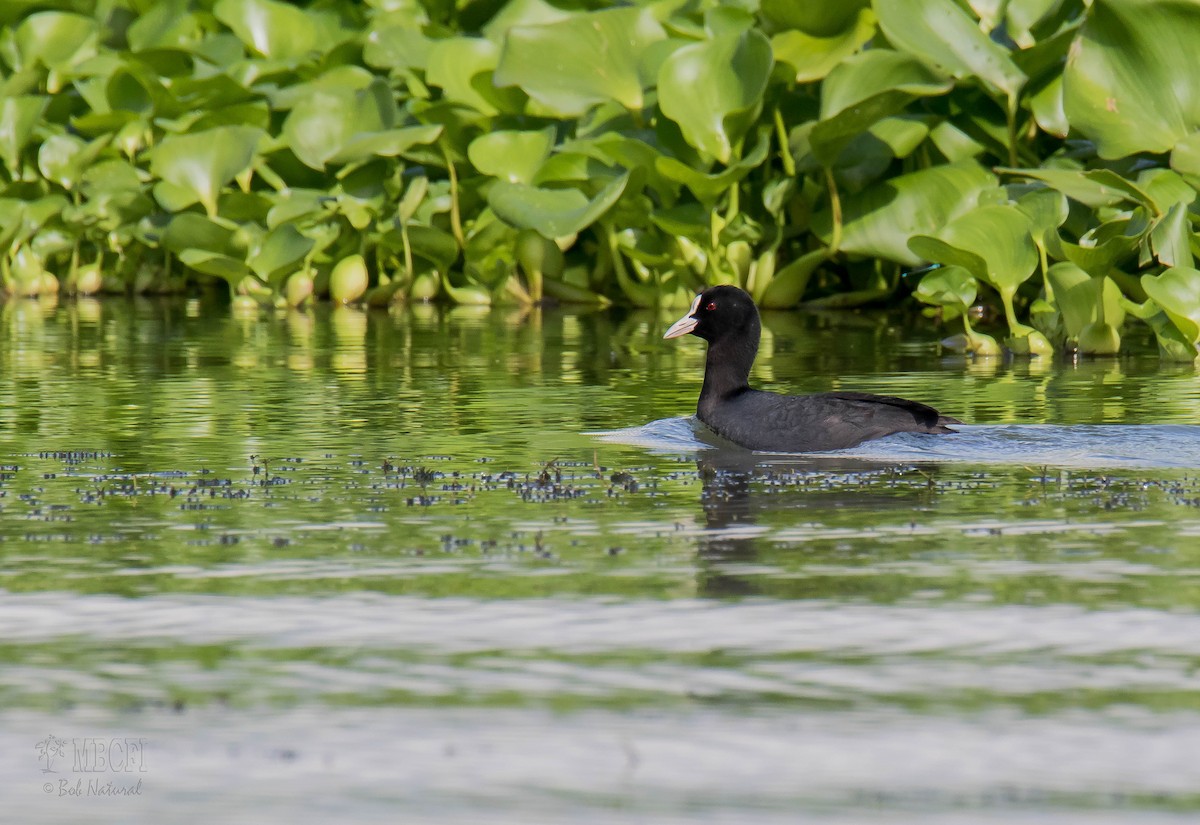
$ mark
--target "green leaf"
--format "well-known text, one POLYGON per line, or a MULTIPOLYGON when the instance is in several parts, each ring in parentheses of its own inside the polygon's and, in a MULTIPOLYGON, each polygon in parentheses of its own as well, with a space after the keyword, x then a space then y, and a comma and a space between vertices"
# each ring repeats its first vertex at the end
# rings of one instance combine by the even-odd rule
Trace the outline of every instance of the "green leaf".
POLYGON ((1048 187, 1033 190, 1022 195, 1016 205, 1030 220, 1031 232, 1034 242, 1042 252, 1058 239, 1057 230, 1069 217, 1069 205, 1066 197, 1057 190, 1048 187))
MULTIPOLYGON (((880 257, 910 266, 921 265, 922 259, 908 248, 908 239, 914 235, 935 233, 951 220, 975 207, 981 194, 996 187, 996 177, 976 163, 965 162, 926 169, 894 178, 847 199, 843 205, 843 230, 838 250, 873 257, 880 257)), ((826 243, 831 242, 832 216, 827 209, 813 216, 813 231, 826 243)))
POLYGON ((795 29, 817 37, 832 37, 850 27, 860 10, 870 5, 870 0, 841 0, 837 2, 798 2, 794 0, 760 0, 761 13, 772 25, 775 30, 795 29))
POLYGON ((1154 300, 1147 298, 1143 303, 1139 304, 1122 297, 1121 304, 1126 311, 1145 322, 1151 329, 1156 337, 1161 358, 1177 362, 1190 363, 1197 359, 1198 346, 1186 338, 1154 300))
POLYGON ((1194 345, 1200 340, 1200 270, 1189 267, 1172 267, 1157 275, 1142 275, 1141 282, 1146 293, 1167 315, 1173 325, 1194 345))
POLYGON ((363 52, 364 61, 369 65, 381 68, 425 70, 433 41, 412 25, 391 25, 371 29, 367 34, 363 52))
POLYGON ((915 291, 916 298, 930 305, 952 308, 960 314, 966 314, 975 301, 977 294, 977 283, 975 278, 965 267, 953 265, 939 267, 924 275, 919 282, 915 291))
POLYGON ((665 177, 656 168, 657 161, 663 153, 641 140, 613 132, 604 132, 594 136, 565 141, 557 146, 554 153, 538 171, 533 182, 539 184, 556 180, 588 180, 599 172, 589 169, 595 164, 579 163, 580 158, 593 159, 604 167, 637 168, 645 174, 647 184, 668 208, 676 201, 679 187, 676 182, 665 177), (561 165, 556 161, 563 159, 561 165))
POLYGON ((659 107, 666 116, 677 123, 688 143, 728 165, 733 159, 734 148, 750 127, 761 106, 762 98, 773 64, 771 47, 765 36, 755 28, 741 34, 726 35, 679 48, 662 63, 658 77, 659 107))
POLYGON ((219 0, 214 7, 215 16, 229 27, 242 42, 256 53, 265 57, 284 60, 289 60, 305 56, 317 46, 317 28, 304 10, 288 3, 271 0, 219 0))
POLYGON ((1198 194, 1196 189, 1188 183, 1184 176, 1170 169, 1159 167, 1143 169, 1137 176, 1136 181, 1139 190, 1145 193, 1154 205, 1152 211, 1162 216, 1173 206, 1177 204, 1190 205, 1197 201, 1198 194))
POLYGON ((329 161, 341 163, 365 159, 377 154, 399 154, 417 143, 427 143, 436 138, 440 127, 432 126, 415 127, 410 130, 392 130, 398 114, 389 86, 377 78, 368 87, 349 94, 317 91, 294 107, 283 124, 282 136, 299 161, 321 172, 329 161))
POLYGON ((829 36, 812 35, 798 29, 783 31, 771 37, 771 45, 776 60, 790 67, 795 72, 795 83, 805 83, 822 79, 844 60, 864 46, 876 33, 876 16, 870 8, 864 8, 859 10, 848 27, 829 36))
POLYGON ((1017 354, 1048 355, 1054 351, 1046 337, 1017 319, 1013 299, 1018 287, 1031 276, 1039 261, 1038 253, 1031 236, 1032 224, 1028 216, 1014 205, 1005 203, 981 206, 953 220, 934 235, 913 236, 908 243, 912 251, 929 260, 963 267, 978 279, 987 282, 999 293, 1011 333, 1005 344, 1017 354))
POLYGON ((1061 75, 1055 75, 1050 81, 1028 97, 1029 107, 1039 127, 1044 131, 1059 138, 1066 138, 1070 130, 1070 124, 1063 106, 1063 84, 1061 75))
POLYGON ((414 146, 431 144, 437 140, 444 129, 439 125, 418 125, 370 133, 360 133, 351 138, 328 160, 333 163, 344 164, 362 162, 377 157, 393 157, 403 155, 410 151, 414 146))
POLYGON ((1060 0, 1008 0, 1004 10, 1009 35, 1023 48, 1031 48, 1036 42, 1031 30, 1061 6, 1060 0))
POLYGON ((44 113, 50 98, 42 96, 17 96, 0 98, 0 158, 13 177, 18 177, 20 170, 20 153, 32 138, 34 129, 44 113))
POLYGON ((501 43, 512 28, 518 26, 543 26, 569 19, 573 14, 541 0, 506 0, 482 28, 482 32, 489 39, 501 43))
POLYGON ((219 277, 235 287, 247 277, 252 277, 253 273, 244 262, 236 258, 221 254, 199 249, 187 249, 179 254, 180 261, 189 267, 199 272, 219 277))
POLYGON ((324 92, 338 96, 353 97, 356 93, 368 88, 377 80, 376 75, 364 68, 353 64, 334 67, 315 78, 306 82, 285 85, 281 88, 270 90, 268 98, 272 107, 278 110, 288 110, 305 101, 317 92, 324 92))
POLYGON ((770 281, 763 292, 759 302, 764 308, 794 308, 802 297, 813 274, 819 266, 828 259, 828 252, 824 248, 811 251, 792 261, 774 273, 770 281))
POLYGON ((1200 189, 1200 130, 1179 141, 1173 149, 1170 160, 1171 168, 1178 172, 1187 179, 1189 184, 1196 188, 1200 189))
POLYGON ((555 131, 552 126, 536 132, 509 131, 505 130, 488 133, 475 139, 468 147, 468 158, 479 172, 513 183, 532 183, 536 174, 554 147, 555 131))
POLYGON ((219 222, 193 212, 183 212, 173 216, 163 232, 160 242, 163 248, 178 254, 190 249, 194 249, 224 254, 234 252, 233 239, 237 226, 228 222, 219 222))
POLYGON ((893 91, 902 92, 912 97, 944 94, 954 86, 947 77, 932 70, 914 57, 901 52, 873 49, 846 59, 822 84, 819 119, 826 121, 886 92, 893 91))
POLYGON ((898 112, 916 97, 941 95, 950 91, 953 86, 951 81, 927 68, 922 62, 906 54, 882 50, 872 50, 845 60, 829 74, 822 85, 820 120, 809 135, 814 156, 821 165, 831 166, 851 141, 877 122, 898 112))
POLYGON ((458 244, 454 237, 447 233, 431 227, 419 226, 411 226, 408 231, 413 253, 432 263, 440 271, 446 271, 459 258, 460 250, 458 244))
POLYGON ((1159 262, 1167 266, 1175 266, 1189 268, 1194 264, 1190 245, 1194 235, 1189 218, 1187 204, 1177 203, 1154 225, 1150 235, 1152 248, 1159 262))
POLYGON ((283 281, 297 270, 299 264, 314 246, 314 241, 303 235, 291 224, 284 224, 269 232, 258 248, 250 256, 247 262, 250 267, 262 280, 267 281, 278 287, 282 285, 283 281))
POLYGON ((1038 254, 1030 235, 1031 223, 1029 217, 1014 205, 997 204, 979 207, 951 221, 934 235, 918 235, 910 239, 909 248, 925 259, 945 264, 962 266, 977 278, 990 284, 1003 294, 1012 294, 1018 286, 1031 276, 1038 263, 1038 254))
POLYGON ((1084 170, 1064 169, 1030 169, 998 167, 997 171, 1004 174, 1018 175, 1042 181, 1071 198, 1093 209, 1114 205, 1127 201, 1141 204, 1158 211, 1153 199, 1134 183, 1107 169, 1084 170))
POLYGON ((1060 191, 1047 187, 1034 189, 1020 196, 1017 202, 1017 207, 1028 216, 1035 233, 1050 230, 1055 230, 1065 222, 1069 215, 1069 206, 1066 198, 1060 191))
POLYGON ((167 136, 151 152, 150 172, 172 187, 163 191, 163 195, 172 205, 168 209, 179 209, 179 197, 191 203, 199 201, 211 217, 217 215, 217 199, 221 189, 252 163, 264 132, 258 129, 244 126, 226 126, 192 134, 167 136))
POLYGON ((426 81, 432 86, 441 88, 444 99, 466 106, 484 115, 490 116, 498 114, 503 110, 516 109, 514 103, 520 99, 520 94, 495 88, 493 77, 500 55, 500 48, 488 38, 454 37, 435 41, 430 48, 426 71, 426 81))
POLYGON ((1094 276, 1108 274, 1136 252, 1142 242, 1144 231, 1144 223, 1133 221, 1126 217, 1121 217, 1095 227, 1080 238, 1080 243, 1076 244, 1060 239, 1057 243, 1059 257, 1064 257, 1094 276))
POLYGON ((770 146, 768 134, 763 133, 753 149, 743 158, 731 164, 716 174, 708 174, 698 170, 671 157, 661 156, 655 159, 654 169, 663 177, 683 184, 691 190, 698 200, 704 203, 712 203, 731 187, 764 162, 770 146))
POLYGON ((577 189, 547 189, 518 184, 499 182, 488 191, 488 203, 500 218, 514 227, 535 229, 546 238, 559 238, 574 234, 595 222, 616 203, 624 190, 630 176, 627 172, 609 182, 591 201, 577 189))
POLYGON ((989 38, 972 18, 953 0, 875 0, 874 6, 881 27, 892 45, 957 78, 976 77, 1015 100, 1027 78, 1011 59, 1006 49, 989 38))
POLYGON ((5 254, 11 250, 18 235, 22 234, 22 230, 26 222, 26 207, 23 201, 11 198, 0 198, 0 254, 5 254))
POLYGON ((1087 354, 1115 354, 1119 348, 1120 337, 1117 331, 1124 321, 1125 311, 1121 302, 1122 295, 1116 284, 1105 276, 1093 277, 1073 263, 1059 262, 1049 268, 1047 278, 1053 290, 1054 304, 1061 314, 1068 337, 1078 342, 1080 352, 1087 354))
POLYGON ((452 235, 431 227, 421 226, 411 226, 408 230, 413 254, 430 262, 440 271, 446 271, 452 266, 459 256, 460 250, 458 243, 452 235))
POLYGON ((515 85, 551 112, 561 116, 578 116, 597 103, 613 99, 631 110, 642 110, 644 81, 639 70, 642 55, 652 43, 665 39, 666 34, 649 9, 618 8, 574 15, 560 21, 533 26, 516 26, 509 28, 495 73, 495 83, 499 86, 515 85))
POLYGON ((69 135, 53 135, 44 142, 39 149, 38 158, 39 170, 46 179, 52 181, 69 190, 73 188, 98 155, 110 142, 112 136, 104 136, 88 143, 69 135))
POLYGON ((424 176, 419 176, 412 179, 406 189, 403 197, 397 205, 397 217, 399 221, 407 222, 415 215, 422 202, 424 201, 429 190, 428 178, 424 176))
POLYGON ((1102 158, 1118 158, 1141 152, 1158 153, 1170 151, 1180 141, 1200 128, 1200 72, 1181 70, 1178 56, 1200 54, 1200 28, 1196 4, 1174 0, 1094 0, 1078 37, 1071 50, 1063 76, 1064 109, 1072 127, 1095 142, 1097 151, 1102 158))
POLYGON ((159 0, 133 21, 125 33, 130 49, 136 52, 157 48, 184 48, 195 38, 197 26, 195 18, 188 10, 189 4, 188 0, 159 0))
POLYGON ((99 36, 99 25, 92 18, 67 12, 46 11, 32 14, 25 18, 16 29, 13 37, 19 61, 14 68, 20 70, 38 64, 61 73, 66 73, 96 55, 99 36))

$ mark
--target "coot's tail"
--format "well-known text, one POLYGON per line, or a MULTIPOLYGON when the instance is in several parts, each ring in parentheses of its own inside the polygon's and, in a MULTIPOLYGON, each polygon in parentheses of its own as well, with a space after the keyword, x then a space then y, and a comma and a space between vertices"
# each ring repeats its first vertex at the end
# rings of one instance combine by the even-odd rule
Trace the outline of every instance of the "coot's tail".
POLYGON ((958 432, 948 425, 960 425, 964 423, 960 420, 949 416, 939 414, 937 421, 935 426, 930 428, 928 432, 941 434, 946 433, 953 433, 958 432))

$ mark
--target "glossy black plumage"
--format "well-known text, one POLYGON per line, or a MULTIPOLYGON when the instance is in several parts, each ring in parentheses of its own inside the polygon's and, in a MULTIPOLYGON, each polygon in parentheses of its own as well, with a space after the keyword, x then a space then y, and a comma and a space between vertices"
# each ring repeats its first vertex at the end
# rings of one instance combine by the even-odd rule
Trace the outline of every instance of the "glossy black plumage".
POLYGON ((940 434, 955 432, 946 425, 962 423, 928 406, 902 398, 855 392, 835 392, 801 396, 788 396, 751 389, 748 383, 749 373, 758 349, 761 329, 758 311, 749 295, 735 286, 715 286, 698 295, 689 312, 666 332, 665 339, 691 333, 708 341, 705 375, 697 407, 698 418, 723 438, 752 450, 782 452, 814 452, 844 449, 874 439, 901 432, 940 434))

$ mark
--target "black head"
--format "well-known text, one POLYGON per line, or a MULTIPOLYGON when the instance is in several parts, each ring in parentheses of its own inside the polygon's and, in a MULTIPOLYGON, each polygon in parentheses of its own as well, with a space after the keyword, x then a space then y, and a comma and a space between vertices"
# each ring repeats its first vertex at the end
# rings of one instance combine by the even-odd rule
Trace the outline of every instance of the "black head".
POLYGON ((712 343, 732 334, 750 340, 757 347, 760 328, 758 311, 750 295, 738 287, 727 285, 721 285, 707 289, 697 296, 687 314, 672 325, 663 336, 668 339, 693 334, 712 343))

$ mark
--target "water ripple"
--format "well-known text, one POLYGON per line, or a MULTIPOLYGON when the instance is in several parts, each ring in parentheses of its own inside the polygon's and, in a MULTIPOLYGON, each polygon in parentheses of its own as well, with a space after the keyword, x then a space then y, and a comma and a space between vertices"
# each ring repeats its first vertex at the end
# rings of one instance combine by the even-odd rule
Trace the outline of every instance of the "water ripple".
MULTIPOLYGON (((1177 468, 1200 469, 1200 425, 961 425, 955 435, 934 437, 911 434, 900 434, 869 442, 850 449, 814 455, 879 462, 958 462, 1086 468, 1177 468)), ((602 441, 645 447, 656 453, 693 453, 725 446, 695 418, 668 418, 625 429, 590 433, 602 441)))
POLYGON ((435 650, 445 655, 492 650, 550 650, 577 653, 638 650, 690 653, 721 649, 768 654, 910 655, 966 651, 978 656, 1036 651, 1095 656, 1137 651, 1200 657, 1200 615, 1135 608, 1092 610, 1070 605, 873 605, 814 600, 796 602, 761 599, 733 602, 681 599, 665 602, 598 599, 524 599, 484 600, 359 594, 318 598, 287 597, 265 598, 178 595, 128 599, 104 595, 8 594, 0 605, 0 635, 12 645, 66 637, 110 642, 175 639, 192 644, 241 641, 268 647, 356 644, 435 650))

